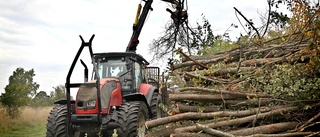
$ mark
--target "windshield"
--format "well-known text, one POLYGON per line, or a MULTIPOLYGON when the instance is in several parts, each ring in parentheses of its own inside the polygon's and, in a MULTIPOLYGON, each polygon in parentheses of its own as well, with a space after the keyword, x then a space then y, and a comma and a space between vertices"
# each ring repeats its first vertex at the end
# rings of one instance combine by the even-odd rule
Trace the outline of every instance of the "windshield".
POLYGON ((100 62, 99 66, 98 71, 100 78, 113 77, 118 77, 128 71, 126 66, 126 62, 123 60, 119 58, 114 58, 116 59, 111 59, 105 60, 102 62, 100 62))

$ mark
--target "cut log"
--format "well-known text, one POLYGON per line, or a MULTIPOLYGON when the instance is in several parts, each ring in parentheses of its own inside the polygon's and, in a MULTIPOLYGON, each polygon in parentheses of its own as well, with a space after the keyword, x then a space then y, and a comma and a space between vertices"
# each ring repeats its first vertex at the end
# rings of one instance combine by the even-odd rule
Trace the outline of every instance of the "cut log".
POLYGON ((255 127, 243 129, 234 131, 231 131, 228 133, 239 136, 244 136, 256 134, 260 133, 261 134, 269 134, 281 132, 294 129, 297 126, 298 122, 286 122, 282 123, 278 123, 274 124, 266 125, 255 127))
POLYGON ((259 93, 248 93, 232 91, 220 90, 211 89, 198 87, 188 87, 184 88, 179 88, 178 90, 182 92, 183 91, 191 90, 200 91, 215 93, 220 94, 224 94, 235 95, 233 96, 248 98, 246 97, 254 98, 252 97, 263 98, 267 98, 272 97, 271 95, 259 93))
POLYGON ((218 83, 225 84, 230 82, 227 80, 214 78, 212 77, 213 78, 208 78, 204 76, 200 76, 200 77, 194 74, 187 72, 183 72, 184 74, 192 78, 199 78, 203 80, 208 81, 215 83, 218 83))
MULTIPOLYGON (((212 119, 218 116, 221 117, 240 117, 252 115, 257 113, 270 111, 273 108, 269 107, 264 107, 266 108, 258 108, 240 111, 222 111, 207 113, 202 113, 192 112, 182 113, 166 117, 156 119, 148 121, 145 124, 147 128, 151 128, 162 125, 167 124, 172 122, 176 122, 182 120, 202 119, 212 119)), ((280 106, 276 108, 282 108, 285 106, 280 106)))
MULTIPOLYGON (((223 55, 225 56, 220 57, 207 60, 199 60, 198 62, 205 65, 211 63, 215 63, 221 61, 223 61, 226 57, 227 59, 228 55, 223 55)), ((189 67, 193 65, 195 65, 197 64, 192 61, 185 61, 187 62, 172 65, 171 68, 171 69, 175 70, 183 67, 189 67)))
POLYGON ((177 78, 179 83, 178 82, 179 86, 185 85, 185 83, 177 72, 173 71, 172 74, 177 78))
POLYGON ((198 113, 192 112, 182 113, 167 117, 160 118, 149 121, 148 120, 145 124, 148 129, 158 126, 173 122, 179 121, 182 120, 199 119, 204 119, 213 118, 217 116, 219 116, 224 112, 222 111, 218 111, 220 112, 204 113, 198 113))
MULTIPOLYGON (((259 58, 261 59, 257 59, 245 60, 241 62, 241 67, 254 66, 259 66, 264 65, 271 62, 275 63, 279 63, 283 61, 283 58, 259 58)), ((237 65, 232 65, 235 66, 237 65)))
MULTIPOLYGON (((282 108, 274 110, 269 112, 261 113, 257 115, 253 115, 241 118, 234 119, 227 121, 223 121, 215 123, 206 124, 206 126, 209 126, 211 128, 215 128, 223 126, 228 126, 240 124, 252 121, 255 119, 257 119, 255 120, 261 119, 265 117, 274 115, 278 115, 287 111, 293 111, 298 109, 298 107, 289 107, 285 108, 282 108)), ((187 127, 183 127, 175 129, 175 133, 191 132, 195 132, 200 130, 197 130, 196 126, 189 126, 187 127)))
POLYGON ((234 75, 238 73, 238 71, 243 72, 245 72, 252 71, 256 69, 255 67, 240 67, 239 69, 236 67, 227 67, 229 68, 224 68, 215 70, 211 73, 210 74, 214 76, 224 76, 222 77, 230 76, 234 75))
POLYGON ((171 134, 170 137, 212 137, 212 135, 201 133, 182 133, 178 134, 171 134))
POLYGON ((256 134, 248 136, 245 137, 298 137, 311 135, 315 132, 296 132, 294 133, 286 133, 270 134, 256 134))
MULTIPOLYGON (((277 58, 279 59, 284 56, 301 50, 305 48, 309 44, 305 43, 301 43, 299 44, 293 43, 295 44, 289 44, 278 46, 280 45, 271 45, 262 49, 255 47, 247 49, 242 49, 243 56, 250 60, 252 59, 267 58, 277 58)), ((235 61, 239 61, 240 57, 240 48, 236 48, 229 51, 216 53, 217 54, 202 56, 191 56, 192 59, 195 60, 200 63, 205 65, 208 64, 216 63, 222 61, 226 63, 230 63, 235 61)), ((183 59, 183 63, 177 64, 173 64, 175 65, 171 66, 174 70, 180 68, 195 65, 197 64, 192 61, 187 61, 191 59, 183 59)))
POLYGON ((201 63, 196 60, 193 59, 183 52, 181 48, 180 47, 177 51, 181 53, 182 55, 195 63, 200 66, 204 68, 208 69, 208 67, 201 63))
POLYGON ((196 126, 198 130, 202 130, 211 135, 221 137, 236 137, 232 134, 231 134, 217 130, 211 128, 207 126, 199 124, 200 123, 196 123, 196 126))
POLYGON ((169 134, 172 134, 177 127, 180 127, 178 126, 172 126, 168 127, 161 127, 163 128, 155 131, 148 131, 148 134, 144 136, 147 137, 167 137, 171 135, 169 134))
MULTIPOLYGON (((191 56, 189 57, 195 60, 206 60, 219 57, 219 56, 223 56, 226 55, 226 52, 218 52, 214 54, 213 54, 198 56, 191 56)), ((190 61, 188 58, 182 57, 182 62, 190 61)), ((236 49, 231 49, 234 50, 238 50, 236 49)), ((231 51, 232 50, 228 51, 231 52, 231 51)))
POLYGON ((211 103, 216 102, 218 102, 224 100, 229 100, 238 98, 239 97, 224 94, 220 95, 216 94, 218 95, 208 95, 192 94, 169 94, 169 99, 172 101, 178 101, 189 100, 198 101, 213 102, 211 103))
POLYGON ((192 106, 186 105, 183 103, 177 103, 176 105, 178 110, 179 110, 180 113, 187 112, 212 112, 219 111, 221 110, 220 106, 207 106, 203 107, 197 106, 192 106))
POLYGON ((272 99, 268 98, 254 98, 256 99, 244 100, 226 100, 225 103, 226 105, 235 106, 255 106, 253 107, 259 106, 263 106, 267 105, 271 103, 272 99))

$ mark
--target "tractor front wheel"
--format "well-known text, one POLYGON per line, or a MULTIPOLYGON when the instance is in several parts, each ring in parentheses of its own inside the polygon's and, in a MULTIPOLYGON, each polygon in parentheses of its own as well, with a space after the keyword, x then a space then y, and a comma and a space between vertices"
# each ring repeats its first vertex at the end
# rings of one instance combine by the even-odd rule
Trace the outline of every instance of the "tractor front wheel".
POLYGON ((117 121, 120 126, 117 130, 118 137, 144 137, 146 133, 146 129, 145 124, 146 121, 149 117, 148 113, 148 109, 145 103, 141 101, 133 101, 129 102, 126 102, 121 106, 117 112, 118 114, 118 121, 117 121))
MULTIPOLYGON (((46 129, 47 127, 46 136, 47 137, 68 137, 68 125, 66 121, 67 119, 67 106, 65 105, 56 105, 51 111, 48 117, 47 122, 46 129)), ((71 137, 83 137, 85 136, 84 133, 77 132, 71 137)))

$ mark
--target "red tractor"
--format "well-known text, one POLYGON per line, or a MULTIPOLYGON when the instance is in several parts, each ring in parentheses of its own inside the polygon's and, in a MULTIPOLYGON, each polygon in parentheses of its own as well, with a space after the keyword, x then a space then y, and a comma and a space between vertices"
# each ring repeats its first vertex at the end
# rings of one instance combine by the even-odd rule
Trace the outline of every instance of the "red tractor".
POLYGON ((147 67, 149 64, 143 57, 135 53, 138 42, 138 38, 149 10, 152 10, 151 5, 154 0, 144 0, 145 2, 142 13, 140 14, 141 5, 139 5, 136 20, 134 24, 132 36, 125 52, 103 53, 97 53, 93 54, 92 49, 92 42, 94 35, 91 38, 89 42, 85 42, 81 36, 82 43, 73 61, 68 73, 66 80, 66 100, 60 100, 55 102, 56 106, 52 109, 48 118, 46 137, 57 137, 100 136, 110 136, 116 131, 118 137, 144 136, 146 132, 145 122, 149 119, 162 117, 163 112, 159 105, 164 100, 159 88, 159 67, 147 67), (88 47, 93 66, 93 77, 91 81, 88 81, 88 69, 86 64, 81 59, 80 61, 84 68, 84 83, 71 83, 70 79, 75 66, 79 59, 79 57, 85 47, 88 47), (71 88, 79 88, 75 100, 71 100, 70 91, 71 88))

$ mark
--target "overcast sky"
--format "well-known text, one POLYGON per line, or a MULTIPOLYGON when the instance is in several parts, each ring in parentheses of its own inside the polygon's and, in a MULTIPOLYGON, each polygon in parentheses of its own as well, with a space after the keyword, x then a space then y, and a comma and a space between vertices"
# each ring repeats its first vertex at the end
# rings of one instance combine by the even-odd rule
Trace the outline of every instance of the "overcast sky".
MULTIPOLYGON (((124 51, 128 43, 132 33, 132 26, 135 16, 137 6, 140 0, 126 0, 122 1, 116 0, 9 0, 0 4, 0 83, 0 93, 3 93, 9 78, 18 67, 22 67, 26 70, 34 69, 36 75, 33 80, 41 85, 38 91, 53 91, 53 87, 65 84, 65 79, 72 61, 81 43, 79 36, 82 35, 85 41, 88 41, 92 34, 96 35, 93 41, 93 52, 111 52, 124 51)), ((237 7, 246 17, 253 19, 256 24, 260 23, 259 13, 265 13, 267 5, 267 0, 188 0, 189 23, 195 27, 196 22, 201 22, 201 14, 203 13, 210 22, 215 33, 220 34, 226 30, 233 23, 239 25, 233 7, 237 7)), ((152 7, 154 9, 149 15, 139 39, 140 43, 138 47, 137 53, 143 55, 147 60, 151 60, 151 56, 148 51, 149 45, 152 39, 157 39, 164 30, 164 26, 170 19, 170 14, 164 10, 170 5, 159 0, 154 0, 152 7)), ((79 66, 80 70, 76 73, 77 77, 72 77, 72 79, 81 79, 73 82, 82 82, 83 67, 79 66)), ((238 29, 232 29, 231 36, 235 38, 240 32, 245 33, 240 26, 238 29)), ((166 64, 160 66, 165 68, 166 64)), ((88 61, 87 65, 90 65, 88 61)))

